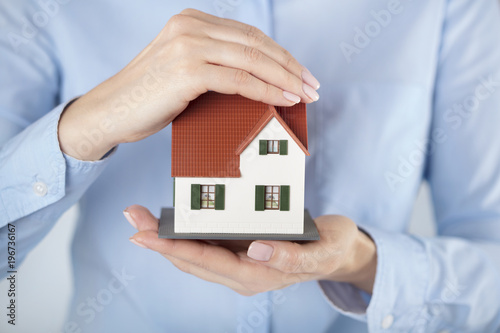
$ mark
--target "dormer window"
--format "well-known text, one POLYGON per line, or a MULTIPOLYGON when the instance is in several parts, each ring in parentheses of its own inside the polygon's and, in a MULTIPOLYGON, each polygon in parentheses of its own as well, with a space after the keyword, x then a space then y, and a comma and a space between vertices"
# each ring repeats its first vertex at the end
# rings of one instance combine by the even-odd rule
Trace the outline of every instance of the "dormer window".
POLYGON ((286 140, 260 140, 259 143, 259 154, 262 155, 274 154, 278 155, 288 155, 288 141, 286 140))
POLYGON ((267 153, 270 154, 278 154, 279 152, 279 140, 267 140, 267 153))

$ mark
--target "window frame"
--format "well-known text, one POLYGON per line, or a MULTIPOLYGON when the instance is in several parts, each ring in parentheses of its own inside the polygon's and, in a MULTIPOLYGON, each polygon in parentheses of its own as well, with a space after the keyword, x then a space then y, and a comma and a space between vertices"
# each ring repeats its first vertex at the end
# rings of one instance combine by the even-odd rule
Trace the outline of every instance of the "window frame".
POLYGON ((267 154, 275 154, 279 155, 280 153, 280 140, 267 140, 267 154), (274 147, 273 147, 276 142, 277 147, 277 151, 276 152, 272 151, 274 147), (271 148, 271 152, 270 149, 270 144, 272 141, 271 148))
POLYGON ((277 185, 264 185, 264 210, 280 210, 281 190, 281 186, 277 185), (271 195, 271 200, 268 200, 267 197, 268 193, 272 194, 271 195), (277 206, 275 209, 273 206, 273 202, 277 202, 277 206), (277 200, 273 199, 273 195, 277 194, 277 200), (266 207, 268 202, 270 202, 270 208, 266 207), (273 191, 276 186, 278 188, 277 192, 273 191), (271 188, 271 192, 268 192, 268 188, 271 188))
POLYGON ((216 185, 214 184, 210 185, 206 184, 200 184, 200 209, 214 209, 215 211, 216 201, 216 185), (207 198, 205 201, 203 198, 203 194, 207 194, 207 198), (203 189, 204 186, 207 186, 207 192, 204 192, 203 189), (210 207, 209 202, 213 201, 213 207, 210 207), (213 194, 213 200, 211 200, 210 199, 210 194, 213 194), (206 201, 207 205, 205 208, 203 205, 204 201, 205 203, 206 201), (210 191, 210 187, 213 187, 213 191, 210 191))

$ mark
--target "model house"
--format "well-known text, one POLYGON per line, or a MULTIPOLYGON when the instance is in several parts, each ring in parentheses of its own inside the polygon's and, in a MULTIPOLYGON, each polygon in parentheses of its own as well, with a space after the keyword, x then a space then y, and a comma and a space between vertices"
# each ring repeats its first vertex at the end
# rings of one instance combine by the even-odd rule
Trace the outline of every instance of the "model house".
POLYGON ((302 234, 304 230, 304 203, 305 157, 308 153, 306 107, 301 103, 289 108, 273 106, 253 101, 237 95, 226 95, 208 92, 189 104, 188 108, 172 122, 172 174, 174 178, 175 233, 257 234, 302 234))

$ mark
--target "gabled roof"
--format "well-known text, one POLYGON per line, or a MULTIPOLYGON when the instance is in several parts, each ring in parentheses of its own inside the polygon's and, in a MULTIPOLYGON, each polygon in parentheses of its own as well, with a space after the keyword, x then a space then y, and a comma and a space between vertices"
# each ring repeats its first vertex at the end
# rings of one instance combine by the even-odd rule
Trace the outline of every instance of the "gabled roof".
POLYGON ((238 95, 225 95, 213 92, 207 92, 191 102, 188 106, 172 123, 172 177, 211 177, 220 178, 241 176, 239 168, 240 164, 239 156, 271 119, 275 117, 307 156, 308 155, 307 146, 307 117, 305 104, 300 103, 292 107, 275 107, 259 102, 253 101, 238 95))
POLYGON ((293 110, 286 110, 289 108, 281 108, 281 111, 289 121, 290 125, 288 124, 278 112, 276 107, 268 105, 268 109, 264 114, 245 139, 236 150, 236 154, 241 154, 245 149, 265 127, 271 119, 276 118, 278 121, 297 144, 304 152, 307 156, 311 156, 307 149, 307 126, 302 126, 298 124, 303 122, 304 120, 307 125, 306 112, 302 112, 303 116, 298 112, 293 113, 293 110), (291 126, 296 127, 304 142, 302 142, 291 128, 291 126))

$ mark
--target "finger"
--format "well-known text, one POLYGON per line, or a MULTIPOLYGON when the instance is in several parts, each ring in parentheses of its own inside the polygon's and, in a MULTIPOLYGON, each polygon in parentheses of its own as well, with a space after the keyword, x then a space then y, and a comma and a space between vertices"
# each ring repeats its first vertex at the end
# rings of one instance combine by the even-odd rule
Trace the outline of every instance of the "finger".
POLYGON ((307 68, 299 63, 287 50, 282 47, 271 38, 255 27, 233 20, 221 18, 192 9, 186 9, 181 14, 194 17, 207 23, 211 24, 210 27, 204 30, 211 38, 223 40, 242 44, 248 46, 257 48, 262 52, 274 60, 291 73, 302 80, 316 91, 320 87, 320 83, 310 72, 307 68), (226 29, 230 27, 234 29, 226 29))
POLYGON ((240 292, 249 292, 253 294, 284 287, 307 279, 303 276, 293 274, 284 274, 274 269, 256 262, 250 262, 244 253, 234 253, 224 248, 193 240, 181 240, 159 239, 156 233, 151 231, 143 231, 134 235, 130 240, 135 244, 158 252, 170 260, 175 258, 172 262, 184 271, 188 272, 208 281, 221 283, 240 292))
POLYGON ((209 282, 221 284, 232 289, 237 292, 243 295, 247 296, 252 294, 251 292, 245 289, 246 288, 236 281, 204 269, 198 266, 182 260, 177 258, 173 256, 163 254, 163 256, 171 262, 176 267, 180 270, 184 272, 195 276, 199 278, 209 282))
POLYGON ((301 245, 293 242, 281 241, 255 241, 250 246, 247 252, 248 257, 274 269, 278 270, 284 273, 305 274, 322 274, 325 269, 324 264, 333 257, 333 254, 325 252, 328 246, 319 242, 313 242, 301 245))
POLYGON ((203 84, 207 90, 210 90, 225 94, 237 94, 253 100, 276 106, 292 106, 300 102, 300 97, 290 92, 285 91, 275 86, 262 81, 251 74, 243 70, 230 68, 222 66, 210 65, 205 65, 200 68, 199 77, 203 79, 203 84))
POLYGON ((219 40, 209 39, 203 49, 204 56, 206 61, 213 64, 220 64, 227 67, 242 69, 251 74, 255 77, 267 83, 299 96, 304 103, 311 103, 315 101, 304 92, 302 79, 294 75, 257 48, 236 43, 220 41, 219 40))
POLYGON ((271 279, 262 274, 246 275, 244 280, 235 280, 203 268, 191 262, 185 261, 173 256, 161 254, 183 272, 196 276, 206 281, 224 285, 245 296, 250 296, 255 294, 272 290, 282 289, 294 284, 305 281, 305 280, 298 276, 289 274, 285 275, 280 275, 281 279, 276 278, 271 279))
POLYGON ((296 243, 284 241, 254 241, 249 247, 247 254, 249 257, 266 265, 286 273, 307 273, 304 266, 304 252, 300 245, 296 243))
POLYGON ((157 234, 151 231, 137 232, 131 239, 140 244, 163 255, 170 256, 188 262, 201 268, 233 280, 238 281, 243 284, 253 285, 256 281, 264 276, 272 277, 272 269, 258 263, 242 260, 238 253, 234 253, 225 248, 193 240, 167 239, 162 239, 158 238, 157 234))
POLYGON ((126 218, 133 227, 140 231, 151 231, 158 232, 158 219, 154 216, 151 213, 148 209, 142 206, 138 205, 133 205, 126 208, 123 213, 126 218))
POLYGON ((256 241, 251 244, 247 252, 248 257, 254 260, 258 261, 267 266, 288 273, 298 273, 318 275, 325 275, 337 269, 342 262, 352 254, 345 251, 349 248, 347 244, 353 242, 353 238, 356 234, 357 226, 350 219, 340 216, 329 215, 316 218, 315 223, 318 229, 320 236, 320 241, 316 241, 300 244, 292 242, 278 241, 256 241))
POLYGON ((161 254, 175 257, 182 260, 197 264, 201 268, 216 272, 219 274, 230 277, 233 276, 232 272, 239 269, 241 262, 240 258, 232 252, 222 247, 211 245, 204 242, 193 240, 171 239, 160 239, 155 231, 143 231, 135 234, 132 238, 144 246, 161 254))

